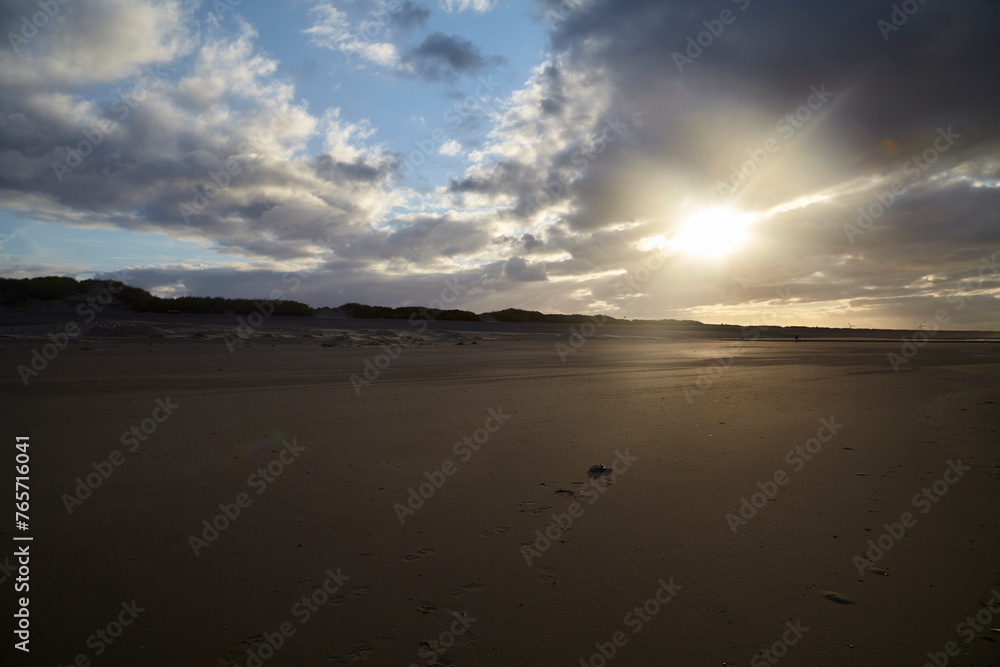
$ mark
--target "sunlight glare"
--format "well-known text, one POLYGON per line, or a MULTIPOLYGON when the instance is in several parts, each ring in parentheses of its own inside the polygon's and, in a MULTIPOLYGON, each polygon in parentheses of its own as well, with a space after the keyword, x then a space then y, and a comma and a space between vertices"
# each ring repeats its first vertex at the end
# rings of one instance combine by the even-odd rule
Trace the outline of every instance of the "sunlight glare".
POLYGON ((721 257, 729 254, 739 247, 747 238, 750 225, 754 219, 752 215, 738 213, 730 209, 722 208, 700 210, 684 222, 671 242, 671 246, 678 251, 692 255, 721 257))

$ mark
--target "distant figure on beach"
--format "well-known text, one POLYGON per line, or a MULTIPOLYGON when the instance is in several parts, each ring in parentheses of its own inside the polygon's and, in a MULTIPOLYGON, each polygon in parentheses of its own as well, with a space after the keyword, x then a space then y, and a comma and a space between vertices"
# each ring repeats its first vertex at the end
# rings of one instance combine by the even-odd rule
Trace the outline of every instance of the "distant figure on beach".
POLYGON ((794 335, 794 338, 795 342, 799 342, 799 337, 798 335, 794 335))

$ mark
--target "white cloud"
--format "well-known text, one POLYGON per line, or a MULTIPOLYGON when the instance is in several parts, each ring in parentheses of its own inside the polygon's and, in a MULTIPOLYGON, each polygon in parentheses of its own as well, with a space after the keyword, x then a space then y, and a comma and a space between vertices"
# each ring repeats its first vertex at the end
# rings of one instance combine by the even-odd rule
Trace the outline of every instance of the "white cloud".
POLYGON ((348 57, 355 55, 382 66, 397 66, 399 62, 399 55, 395 46, 391 43, 375 41, 359 31, 354 29, 346 14, 334 7, 330 2, 316 4, 309 12, 314 18, 314 24, 303 32, 311 37, 309 43, 341 52, 348 57))
POLYGON ((446 11, 451 12, 460 12, 468 10, 483 13, 492 10, 496 5, 496 0, 439 0, 439 6, 446 11))
POLYGON ((450 156, 456 156, 460 154, 462 150, 462 145, 457 141, 452 139, 443 143, 439 148, 438 152, 443 155, 450 156))
POLYGON ((86 3, 58 4, 61 13, 16 52, 7 48, 0 50, 0 85, 30 87, 34 90, 62 86, 78 87, 86 84, 110 82, 137 75, 148 65, 168 62, 192 49, 193 41, 188 30, 191 4, 177 0, 148 1, 144 0, 93 0, 86 3))

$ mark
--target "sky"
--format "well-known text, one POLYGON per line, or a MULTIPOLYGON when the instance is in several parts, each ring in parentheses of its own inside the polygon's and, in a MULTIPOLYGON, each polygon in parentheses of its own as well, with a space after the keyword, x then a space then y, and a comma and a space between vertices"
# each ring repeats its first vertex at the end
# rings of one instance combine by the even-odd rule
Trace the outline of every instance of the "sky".
POLYGON ((431 0, 292 0, 4 0, 0 16, 0 276, 58 275, 120 279, 163 296, 283 297, 319 307, 354 302, 388 306, 430 305, 484 312, 515 307, 541 311, 752 324, 1000 330, 1000 90, 997 79, 1000 4, 992 0, 771 0, 431 0))

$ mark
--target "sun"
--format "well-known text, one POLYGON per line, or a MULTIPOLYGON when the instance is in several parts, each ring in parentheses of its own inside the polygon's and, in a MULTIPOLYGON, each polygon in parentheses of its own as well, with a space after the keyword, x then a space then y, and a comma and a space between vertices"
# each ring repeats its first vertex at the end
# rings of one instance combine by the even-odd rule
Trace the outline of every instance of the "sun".
POLYGON ((743 244, 748 236, 749 228, 754 219, 752 215, 737 212, 727 208, 712 208, 699 211, 684 221, 670 243, 671 247, 686 254, 708 257, 720 257, 730 254, 743 244))

